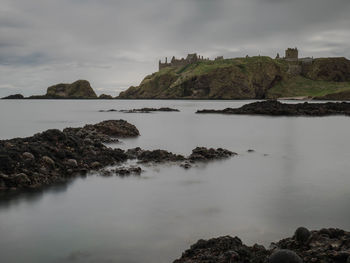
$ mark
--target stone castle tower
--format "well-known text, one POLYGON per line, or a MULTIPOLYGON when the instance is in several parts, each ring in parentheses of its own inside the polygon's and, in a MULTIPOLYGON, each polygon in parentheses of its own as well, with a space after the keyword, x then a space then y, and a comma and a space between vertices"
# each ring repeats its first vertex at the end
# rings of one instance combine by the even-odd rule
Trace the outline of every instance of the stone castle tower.
POLYGON ((298 49, 296 48, 288 48, 287 50, 286 48, 285 55, 285 59, 288 60, 293 61, 297 61, 298 59, 298 49))

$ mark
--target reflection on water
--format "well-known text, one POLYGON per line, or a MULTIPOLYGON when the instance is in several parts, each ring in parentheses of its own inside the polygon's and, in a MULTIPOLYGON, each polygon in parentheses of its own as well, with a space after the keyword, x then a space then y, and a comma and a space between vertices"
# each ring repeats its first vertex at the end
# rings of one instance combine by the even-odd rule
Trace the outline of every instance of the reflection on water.
POLYGON ((267 245, 273 241, 292 234, 296 227, 302 225, 310 228, 335 227, 350 229, 350 211, 347 206, 350 200, 349 178, 350 159, 348 134, 350 126, 348 118, 342 116, 318 118, 209 115, 194 115, 196 109, 209 108, 219 109, 239 106, 247 102, 209 101, 26 101, 0 101, 0 111, 12 113, 1 118, 0 138, 28 135, 50 128, 63 128, 68 125, 79 126, 107 119, 125 119, 137 126, 142 136, 136 139, 129 139, 111 146, 125 149, 139 146, 148 149, 164 149, 187 156, 195 146, 222 147, 236 152, 240 155, 227 160, 202 164, 188 170, 172 165, 144 166, 145 172, 139 177, 103 177, 95 175, 75 179, 71 183, 36 192, 26 193, 12 197, 0 196, 0 258, 6 262, 170 262, 181 255, 182 251, 199 239, 223 235, 237 235, 250 245, 256 242, 267 245), (113 108, 123 109, 164 106, 181 109, 179 113, 126 114, 115 112, 101 113, 97 110, 113 108), (247 149, 255 149, 249 154, 247 149))

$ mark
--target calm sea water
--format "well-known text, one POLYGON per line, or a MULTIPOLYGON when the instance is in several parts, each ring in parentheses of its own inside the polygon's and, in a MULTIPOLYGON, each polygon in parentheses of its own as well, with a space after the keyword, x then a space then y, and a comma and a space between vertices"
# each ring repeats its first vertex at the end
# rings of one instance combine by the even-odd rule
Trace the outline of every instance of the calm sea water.
POLYGON ((181 154, 189 154, 195 146, 223 147, 238 153, 237 157, 227 160, 214 162, 187 170, 176 166, 166 165, 144 167, 145 172, 139 177, 120 178, 115 176, 106 178, 93 174, 85 178, 79 178, 67 185, 52 188, 42 192, 8 199, 2 196, 0 202, 0 262, 37 262, 170 262, 181 256, 181 252, 199 239, 226 235, 239 236, 247 244, 260 243, 266 245, 281 238, 292 235, 294 230, 301 225, 313 229, 324 227, 337 227, 350 230, 350 162, 349 117, 324 117, 320 118, 208 115, 193 114, 197 109, 235 107, 241 106, 249 101, 93 101, 32 101, 0 101, 0 139, 28 136, 50 128, 75 127, 108 119, 124 119, 136 125, 142 135, 136 139, 128 139, 112 147, 130 148, 138 146, 148 149, 164 149, 181 154), (178 108, 181 112, 143 114, 107 113, 97 112, 102 109, 125 109, 162 106, 178 108), (247 149, 254 149, 255 153, 248 153, 247 149))

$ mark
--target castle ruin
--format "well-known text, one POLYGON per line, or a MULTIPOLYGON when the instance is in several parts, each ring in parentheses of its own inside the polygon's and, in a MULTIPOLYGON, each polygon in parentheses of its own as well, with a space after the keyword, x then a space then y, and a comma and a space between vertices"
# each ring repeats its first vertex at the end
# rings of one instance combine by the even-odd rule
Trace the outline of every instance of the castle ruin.
POLYGON ((202 56, 197 55, 197 53, 192 53, 194 54, 188 54, 186 58, 187 59, 182 58, 180 59, 176 59, 174 55, 169 63, 168 63, 167 58, 166 56, 165 61, 163 64, 160 59, 159 62, 159 70, 160 70, 167 67, 178 67, 183 66, 194 63, 200 61, 209 60, 209 58, 205 58, 202 56))
POLYGON ((285 60, 290 61, 297 61, 298 59, 298 49, 296 48, 289 48, 285 50, 285 60))
MULTIPOLYGON (((308 57, 304 58, 299 58, 299 52, 297 48, 294 48, 287 48, 285 51, 285 57, 281 58, 278 52, 275 59, 279 59, 284 60, 288 62, 288 74, 292 75, 296 75, 301 74, 305 67, 313 63, 313 58, 308 57)), ((169 67, 180 67, 184 66, 201 61, 212 61, 224 60, 224 56, 218 56, 213 60, 208 59, 210 58, 204 58, 203 56, 197 55, 198 53, 188 54, 186 58, 177 59, 174 55, 169 63, 166 56, 164 64, 160 59, 159 62, 159 70, 169 67)), ((248 54, 245 58, 249 58, 248 54)))

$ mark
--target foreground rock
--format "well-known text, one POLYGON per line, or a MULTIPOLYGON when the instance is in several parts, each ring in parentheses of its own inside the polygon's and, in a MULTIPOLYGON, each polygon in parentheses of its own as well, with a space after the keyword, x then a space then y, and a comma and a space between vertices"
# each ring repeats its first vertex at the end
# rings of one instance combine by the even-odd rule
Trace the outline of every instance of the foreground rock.
MULTIPOLYGON (((350 233, 343 230, 329 228, 331 229, 322 229, 318 231, 308 231, 309 234, 307 239, 300 242, 296 236, 284 239, 276 243, 271 244, 270 249, 266 249, 262 246, 256 244, 252 246, 245 246, 238 237, 225 236, 208 240, 200 240, 183 253, 180 259, 175 260, 174 263, 207 263, 211 262, 224 263, 231 263, 235 262, 240 263, 246 262, 263 263, 297 263, 304 262, 327 263, 346 263, 350 262, 350 233)), ((305 234, 305 228, 301 231, 305 234)))
POLYGON ((119 110, 119 111, 115 109, 105 110, 101 110, 98 112, 115 112, 132 113, 143 113, 160 112, 180 112, 178 111, 180 110, 167 107, 163 107, 159 108, 142 108, 138 109, 124 110, 119 110))
POLYGON ((113 120, 111 121, 106 121, 93 125, 87 125, 82 128, 67 128, 62 131, 53 129, 37 134, 31 137, 6 140, 0 141, 0 190, 34 189, 53 184, 67 181, 68 178, 78 173, 85 173, 90 170, 94 169, 98 169, 105 166, 120 163, 127 160, 127 156, 123 150, 109 148, 102 143, 116 140, 115 137, 134 137, 139 135, 139 132, 135 126, 122 120, 117 121, 113 120))
POLYGON ((135 126, 123 120, 110 120, 91 125, 86 125, 80 128, 67 128, 62 131, 55 129, 48 130, 30 137, 0 141, 0 191, 9 190, 35 189, 54 184, 64 182, 80 173, 86 173, 92 170, 101 170, 101 174, 107 176, 113 175, 126 176, 133 174, 139 175, 142 171, 139 166, 124 166, 126 160, 135 160, 140 163, 159 163, 172 162, 177 163, 186 168, 190 168, 192 163, 227 158, 236 154, 224 149, 218 149, 198 147, 187 157, 162 150, 144 150, 140 148, 125 150, 108 148, 104 143, 117 141, 117 138, 134 137, 138 136, 139 132, 135 126), (100 169, 114 165, 118 165, 114 170, 100 169), (184 166, 182 162, 187 162, 184 166))
POLYGON ((350 103, 343 102, 341 103, 335 103, 331 102, 325 103, 309 103, 307 102, 295 104, 288 104, 273 100, 267 100, 269 101, 256 102, 244 105, 239 108, 227 108, 223 110, 211 110, 209 109, 199 110, 195 113, 211 113, 234 114, 264 115, 279 116, 317 116, 340 115, 350 115, 350 103))

